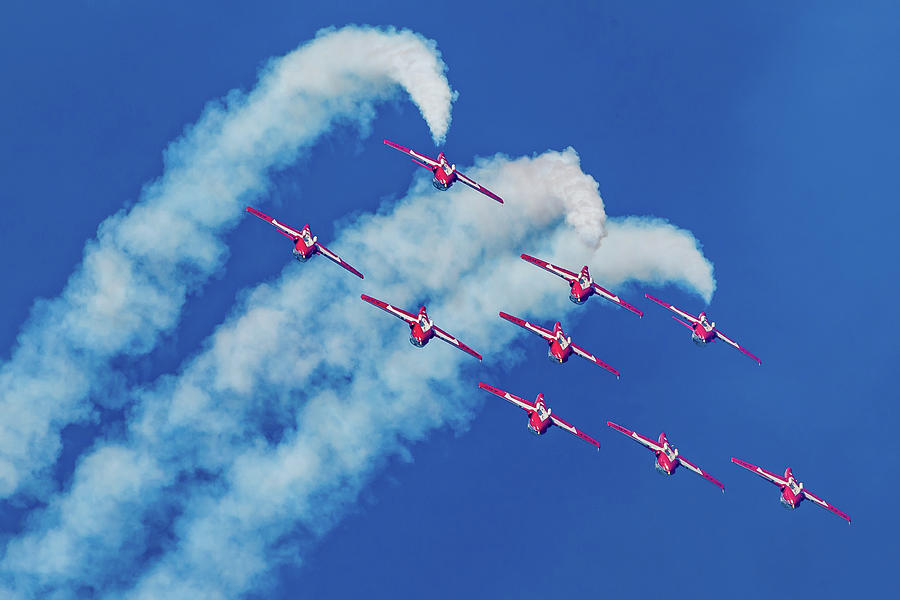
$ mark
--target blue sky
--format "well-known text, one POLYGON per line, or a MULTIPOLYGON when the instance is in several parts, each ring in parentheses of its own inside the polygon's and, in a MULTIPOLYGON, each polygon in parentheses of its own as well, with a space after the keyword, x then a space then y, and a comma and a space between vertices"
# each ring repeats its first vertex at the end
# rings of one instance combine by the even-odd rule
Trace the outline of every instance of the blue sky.
MULTIPOLYGON (((708 311, 724 330, 764 360, 761 368, 722 344, 699 350, 662 309, 642 300, 644 290, 697 313, 704 301, 681 288, 626 284, 615 289, 646 312, 642 320, 594 301, 569 312, 575 339, 623 372, 621 382, 581 361, 552 366, 537 338, 517 337, 519 363, 486 354, 483 366, 463 365, 457 386, 471 388, 474 410, 462 422, 425 431, 404 458, 389 454, 365 475, 360 495, 334 509, 335 528, 302 546, 302 561, 280 555, 268 580, 248 592, 259 597, 437 596, 595 593, 754 598, 800 584, 811 596, 843 598, 861 589, 884 592, 893 561, 886 535, 899 525, 889 501, 899 490, 890 441, 897 428, 896 386, 889 376, 897 327, 895 249, 898 82, 895 6, 871 4, 865 12, 837 4, 767 8, 615 4, 560 7, 528 2, 493 6, 455 4, 445 20, 437 7, 395 4, 390 9, 269 3, 249 9, 198 3, 135 8, 110 2, 48 11, 20 3, 0 25, 5 93, 1 99, 4 206, 0 356, 7 361, 36 298, 57 297, 104 218, 137 201, 144 185, 163 173, 162 151, 213 101, 233 89, 251 90, 262 64, 299 46, 324 26, 358 23, 409 28, 436 42, 458 96, 444 149, 462 168, 476 156, 525 156, 573 146, 599 187, 609 216, 654 215, 692 232, 715 267, 716 291, 708 311), (542 390, 555 411, 601 441, 601 453, 556 430, 541 440, 527 434, 524 414, 475 388, 479 379, 529 398, 542 390), (726 484, 726 495, 688 472, 664 479, 653 473, 652 455, 604 426, 608 419, 654 437, 663 429, 682 452, 726 484), (728 463, 732 455, 779 472, 789 464, 808 487, 854 517, 853 526, 807 503, 794 513, 780 509, 777 489, 728 463)), ((299 226, 311 222, 325 242, 363 215, 404 196, 415 175, 412 164, 380 144, 383 136, 432 153, 431 133, 406 95, 380 106, 366 136, 341 124, 274 176, 261 208, 299 226)), ((187 303, 175 331, 164 334, 149 356, 113 363, 122 374, 93 419, 66 427, 51 486, 65 494, 78 464, 95 445, 122 438, 134 399, 126 390, 151 386, 207 347, 207 338, 246 298, 248 288, 277 279, 290 258, 283 239, 249 218, 227 233, 228 261, 187 303)), ((162 497, 146 554, 113 579, 125 590, 178 538, 162 497)), ((2 513, 4 547, 23 533, 52 495, 6 499, 2 513)), ((432 314, 447 330, 459 315, 432 314)), ((291 269, 330 269, 323 260, 291 269)), ((557 316, 536 311, 533 318, 551 324, 557 316)), ((430 346, 420 352, 450 357, 449 351, 430 346)), ((552 277, 533 268, 536 287, 552 277)), ((507 249, 541 256, 539 246, 507 249)), ((297 365, 275 363, 268 368, 288 372, 297 365)), ((111 590, 67 589, 86 596, 111 590)), ((285 526, 282 537, 305 537, 285 526)))

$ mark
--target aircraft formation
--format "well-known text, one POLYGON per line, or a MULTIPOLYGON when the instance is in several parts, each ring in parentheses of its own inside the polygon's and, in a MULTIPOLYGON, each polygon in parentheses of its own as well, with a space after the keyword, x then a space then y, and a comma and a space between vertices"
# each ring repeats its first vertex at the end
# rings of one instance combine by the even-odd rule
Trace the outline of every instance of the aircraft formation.
MULTIPOLYGON (((430 318, 424 305, 414 314, 362 293, 362 300, 404 321, 410 329, 409 343, 421 349, 435 337, 482 361, 482 355, 436 325, 430 318)), ((593 281, 587 264, 576 272, 523 253, 520 258, 565 280, 569 286, 569 300, 581 306, 593 295, 599 296, 641 317, 643 312, 593 281)), ((543 435, 553 426, 563 429, 600 449, 600 442, 553 413, 540 392, 533 402, 480 381, 479 388, 506 400, 524 410, 528 415, 527 428, 537 435, 543 435)), ((558 320, 550 330, 501 311, 499 317, 542 337, 548 346, 548 359, 562 365, 573 354, 592 362, 620 378, 620 372, 572 341, 558 320)), ((650 450, 655 454, 655 469, 665 475, 672 475, 680 465, 695 473, 725 491, 723 484, 697 465, 683 457, 662 431, 655 440, 607 420, 607 425, 650 450)), ((438 191, 447 191, 457 180, 503 205, 502 198, 458 171, 456 165, 448 162, 443 152, 435 159, 386 139, 383 143, 410 156, 415 163, 433 172, 432 184, 438 191)), ((247 211, 272 225, 293 242, 293 257, 304 263, 316 254, 320 254, 362 279, 364 275, 319 242, 312 234, 308 223, 299 231, 249 206, 247 211)), ((780 488, 782 506, 794 510, 805 498, 850 522, 850 517, 824 500, 805 489, 804 484, 796 480, 789 466, 781 476, 732 456, 732 462, 753 472, 780 488)), ((645 293, 646 298, 678 315, 671 318, 691 330, 691 341, 703 347, 719 339, 738 350, 761 366, 761 360, 731 338, 723 334, 703 311, 696 316, 645 293)))

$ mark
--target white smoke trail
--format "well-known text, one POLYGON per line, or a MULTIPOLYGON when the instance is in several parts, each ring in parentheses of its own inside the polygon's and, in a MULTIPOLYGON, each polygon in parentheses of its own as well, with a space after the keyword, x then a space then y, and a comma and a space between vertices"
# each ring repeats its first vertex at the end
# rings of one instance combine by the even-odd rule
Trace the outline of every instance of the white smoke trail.
POLYGON ((0 498, 21 491, 39 494, 40 476, 55 462, 60 446, 60 431, 66 424, 87 418, 92 409, 88 396, 102 387, 111 358, 147 353, 161 335, 175 327, 186 297, 221 266, 226 250, 218 235, 235 224, 244 204, 267 191, 269 170, 288 164, 340 119, 366 125, 372 119, 374 102, 392 98, 402 86, 420 109, 437 143, 442 140, 449 126, 453 94, 444 75, 445 68, 434 43, 408 31, 351 27, 320 32, 315 40, 278 59, 274 59, 262 70, 257 86, 246 95, 234 90, 224 100, 209 104, 198 122, 166 151, 164 174, 145 189, 139 204, 102 222, 97 239, 86 244, 83 262, 69 280, 60 298, 37 303, 29 321, 24 325, 10 360, 0 370, 0 498))
MULTIPOLYGON (((461 374, 479 363, 470 357, 437 341, 420 351, 409 347, 404 325, 359 300, 358 281, 316 261, 302 266, 290 264, 277 282, 258 286, 177 377, 166 377, 141 394, 125 438, 96 448, 75 470, 72 488, 32 520, 30 531, 10 542, 0 573, 7 587, 27 597, 89 586, 117 598, 235 597, 264 585, 265 575, 284 561, 298 562, 307 546, 328 530, 374 472, 389 457, 440 426, 465 427, 473 412, 472 393, 461 374)), ((421 178, 408 197, 378 214, 361 217, 334 242, 350 255, 365 257, 365 292, 412 309, 425 298, 437 323, 483 353, 487 362, 507 353, 517 330, 496 317, 499 298, 508 311, 556 314, 573 309, 557 279, 541 276, 517 257, 521 249, 537 249, 548 257, 602 264, 619 278, 604 278, 610 286, 636 276, 678 282, 701 293, 712 288, 711 269, 690 233, 663 223, 607 223, 595 180, 581 171, 576 153, 571 149, 530 158, 484 160, 472 175, 509 201, 501 207, 464 187, 439 196, 421 178), (678 265, 663 255, 654 260, 648 246, 680 253, 678 265), (606 226, 615 257, 595 245, 606 226)))

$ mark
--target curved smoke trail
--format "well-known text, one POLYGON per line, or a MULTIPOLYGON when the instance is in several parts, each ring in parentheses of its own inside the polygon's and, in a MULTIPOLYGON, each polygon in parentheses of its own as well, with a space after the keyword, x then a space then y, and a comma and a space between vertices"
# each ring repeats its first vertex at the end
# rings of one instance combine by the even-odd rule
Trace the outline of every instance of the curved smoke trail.
POLYGON ((565 313, 573 309, 553 277, 534 277, 533 268, 517 258, 520 247, 603 266, 605 284, 645 278, 678 283, 703 295, 713 288, 712 269, 691 234, 661 221, 607 220, 596 182, 580 168, 578 155, 570 149, 513 160, 501 157, 481 161, 471 175, 509 200, 502 208, 467 189, 454 189, 438 197, 421 178, 406 198, 374 215, 363 216, 339 233, 334 245, 351 256, 365 257, 366 282, 338 275, 328 264, 288 265, 278 281, 256 287, 178 375, 161 378, 152 388, 136 392, 137 402, 125 436, 89 451, 76 470, 71 488, 32 519, 30 530, 10 542, 0 573, 8 588, 25 596, 88 587, 114 597, 151 598, 235 597, 264 586, 267 574, 285 562, 297 563, 311 544, 331 527, 385 460, 440 426, 464 427, 475 407, 469 388, 458 383, 474 359, 441 343, 420 351, 409 348, 403 326, 359 300, 360 289, 408 308, 427 298, 431 317, 491 360, 510 349, 517 331, 496 317, 496 298, 504 297, 504 309, 518 314, 536 310, 565 313), (573 242, 573 228, 586 243, 573 242), (596 244, 606 229, 608 236, 600 248, 596 244))
POLYGON ((187 296, 222 266, 226 249, 219 237, 237 222, 243 205, 267 192, 269 171, 292 162, 302 148, 310 146, 339 119, 366 124, 374 115, 373 103, 393 97, 403 87, 418 106, 437 143, 442 140, 448 128, 453 97, 435 43, 409 31, 350 27, 320 32, 316 39, 263 67, 256 87, 246 94, 235 91, 207 106, 199 120, 166 151, 164 175, 146 187, 138 204, 111 217, 100 225, 97 238, 86 245, 83 261, 57 299, 37 302, 29 320, 23 327, 10 360, 0 368, 0 498, 20 492, 38 494, 49 484, 45 476, 60 451, 60 431, 65 425, 88 418, 93 408, 88 397, 103 389, 112 358, 147 354, 162 334, 175 328, 187 296))

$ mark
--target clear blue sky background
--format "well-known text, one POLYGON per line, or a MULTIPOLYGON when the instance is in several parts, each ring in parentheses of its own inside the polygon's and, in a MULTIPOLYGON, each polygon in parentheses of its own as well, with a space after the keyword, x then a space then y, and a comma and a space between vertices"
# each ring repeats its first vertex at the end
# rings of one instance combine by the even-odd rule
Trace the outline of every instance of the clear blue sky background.
MULTIPOLYGON (((220 2, 95 3, 49 7, 14 1, 0 22, 0 167, 3 253, 0 259, 0 347, 5 360, 35 298, 57 296, 101 220, 137 198, 143 184, 162 173, 161 151, 213 99, 236 87, 248 90, 266 58, 287 53, 324 26, 353 23, 407 27, 437 41, 458 96, 445 149, 459 165, 499 151, 515 156, 573 145, 600 186, 610 215, 652 214, 694 231, 716 268, 718 287, 709 311, 722 328, 764 360, 761 368, 723 344, 699 350, 663 310, 644 301, 637 286, 619 291, 646 312, 643 321, 592 301, 580 309, 578 339, 624 373, 619 383, 580 360, 554 367, 534 339, 527 363, 508 373, 489 360, 459 385, 474 387, 479 378, 529 398, 542 390, 556 411, 602 441, 600 454, 558 430, 539 440, 526 432, 524 414, 489 396, 466 432, 439 431, 413 449, 413 463, 391 462, 344 521, 310 555, 307 565, 278 572, 280 597, 414 597, 584 595, 760 598, 797 585, 806 597, 848 598, 865 592, 892 594, 898 520, 896 344, 898 135, 900 52, 896 30, 900 9, 893 3, 865 3, 865 11, 845 3, 789 3, 776 7, 668 3, 395 3, 388 8, 335 2, 326 7, 293 2, 261 2, 230 7, 220 2), (605 426, 607 418, 654 437, 663 429, 683 453, 725 483, 726 494, 686 471, 665 479, 654 474, 651 454, 605 426), (808 487, 854 517, 852 526, 807 502, 793 513, 780 509, 777 489, 728 462, 734 455, 779 472, 790 464, 808 487), (590 382, 601 394, 571 399, 572 377, 590 382)), ((413 166, 380 144, 383 136, 432 152, 429 133, 414 107, 406 101, 382 109, 367 140, 340 130, 277 178, 272 211, 291 224, 315 223, 323 239, 332 238, 335 222, 356 211, 368 211, 407 190, 413 166)), ((282 239, 256 223, 239 226, 228 238, 232 254, 223 273, 190 302, 179 329, 147 359, 140 381, 174 370, 227 314, 240 289, 280 273, 286 258, 282 239)), ((111 413, 97 426, 68 428, 58 475, 65 484, 79 455, 96 435, 121 424, 111 413)), ((673 288, 648 291, 696 313, 703 302, 673 288)), ((6 537, 21 530, 26 511, 5 505, 0 523, 6 537)))

